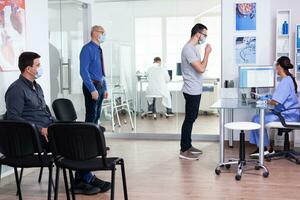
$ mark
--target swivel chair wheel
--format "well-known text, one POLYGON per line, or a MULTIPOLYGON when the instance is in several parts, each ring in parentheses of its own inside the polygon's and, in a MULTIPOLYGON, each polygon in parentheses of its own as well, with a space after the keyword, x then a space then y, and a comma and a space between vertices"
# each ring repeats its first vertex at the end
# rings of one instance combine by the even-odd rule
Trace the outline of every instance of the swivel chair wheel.
POLYGON ((142 117, 141 115, 141 119, 144 119, 143 115, 142 117))
POLYGON ((235 180, 240 181, 241 179, 241 175, 236 174, 238 175, 235 176, 235 180))
POLYGON ((169 116, 166 116, 166 118, 169 118, 169 116))
POLYGON ((218 175, 220 175, 221 174, 221 170, 217 168, 215 170, 215 174, 218 175))
POLYGON ((227 170, 231 168, 231 166, 232 165, 229 164, 225 165, 225 166, 227 170))
POLYGON ((296 159, 296 164, 300 164, 300 160, 298 159, 296 159))
POLYGON ((267 178, 269 176, 269 172, 264 172, 263 175, 263 177, 267 178))
POLYGON ((260 170, 260 166, 255 166, 255 170, 260 170))

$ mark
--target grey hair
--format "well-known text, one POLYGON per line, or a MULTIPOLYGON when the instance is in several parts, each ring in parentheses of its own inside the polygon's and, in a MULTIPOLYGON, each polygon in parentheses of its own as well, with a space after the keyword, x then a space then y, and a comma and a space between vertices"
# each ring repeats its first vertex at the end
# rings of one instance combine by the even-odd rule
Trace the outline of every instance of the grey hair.
POLYGON ((99 29, 103 31, 104 33, 104 28, 103 27, 98 25, 93 25, 95 26, 92 26, 90 34, 91 34, 92 37, 93 32, 99 29))

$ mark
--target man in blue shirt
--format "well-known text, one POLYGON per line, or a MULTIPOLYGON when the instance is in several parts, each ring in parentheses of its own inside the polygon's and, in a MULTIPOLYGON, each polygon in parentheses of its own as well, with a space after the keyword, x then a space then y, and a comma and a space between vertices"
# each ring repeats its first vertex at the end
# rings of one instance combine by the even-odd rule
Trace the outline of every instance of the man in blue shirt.
POLYGON ((90 122, 97 123, 100 117, 101 111, 101 107, 103 99, 108 97, 107 86, 105 76, 103 57, 102 49, 99 45, 105 41, 105 32, 102 26, 93 26, 91 30, 91 41, 85 45, 83 47, 80 54, 80 74, 83 80, 83 92, 85 99, 85 104, 86 110, 85 121, 90 122))
MULTIPOLYGON (((103 57, 102 49, 99 45, 105 41, 105 32, 103 27, 99 26, 93 26, 91 29, 91 41, 84 45, 80 53, 80 74, 82 78, 83 82, 83 92, 85 99, 85 106, 86 110, 85 121, 97 124, 100 117, 101 111, 101 107, 103 99, 108 97, 107 86, 105 76, 103 57)), ((86 183, 96 187, 100 188, 101 192, 107 192, 110 188, 110 183, 99 179, 90 172, 78 171, 75 174, 75 189, 80 187, 81 183, 86 183)))

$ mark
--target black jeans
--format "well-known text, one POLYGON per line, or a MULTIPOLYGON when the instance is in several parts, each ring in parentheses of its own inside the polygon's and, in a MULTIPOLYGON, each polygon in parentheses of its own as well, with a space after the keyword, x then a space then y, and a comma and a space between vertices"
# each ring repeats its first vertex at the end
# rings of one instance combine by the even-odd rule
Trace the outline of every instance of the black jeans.
POLYGON ((83 83, 83 92, 85 99, 85 107, 86 109, 85 122, 91 122, 97 124, 100 117, 101 112, 101 108, 104 96, 104 92, 105 92, 103 87, 99 82, 98 84, 94 83, 95 87, 97 90, 99 94, 99 96, 98 100, 93 100, 91 94, 85 85, 83 83))
POLYGON ((199 95, 191 95, 184 93, 183 94, 186 102, 185 107, 185 118, 182 126, 181 133, 181 151, 184 152, 190 148, 192 147, 192 141, 191 137, 193 125, 198 115, 199 107, 200 106, 201 94, 199 95))

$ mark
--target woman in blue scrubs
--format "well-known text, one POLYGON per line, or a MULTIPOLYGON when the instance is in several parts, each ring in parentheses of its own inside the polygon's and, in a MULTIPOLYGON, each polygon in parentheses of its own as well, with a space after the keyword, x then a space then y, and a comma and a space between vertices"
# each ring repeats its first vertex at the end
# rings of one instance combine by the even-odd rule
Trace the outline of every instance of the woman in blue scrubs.
MULTIPOLYGON (((291 63, 289 57, 283 56, 277 60, 276 65, 276 73, 282 78, 271 98, 267 103, 275 106, 275 109, 286 109, 299 107, 297 91, 297 84, 295 79, 288 69, 293 69, 294 66, 291 63)), ((298 109, 293 109, 295 110, 290 110, 281 113, 287 122, 300 122, 300 113, 298 109)), ((270 143, 268 135, 265 129, 264 142, 265 151, 264 149, 264 155, 272 154, 275 153, 270 143)), ((254 144, 258 147, 259 145, 259 130, 255 130, 250 132, 250 144, 254 144)), ((265 116, 265 122, 266 124, 270 122, 279 121, 279 119, 276 115, 271 112, 267 112, 265 116)), ((260 120, 259 115, 255 115, 252 120, 254 122, 258 124, 260 120)), ((257 150, 250 155, 253 157, 258 156, 259 149, 257 148, 257 150)))

